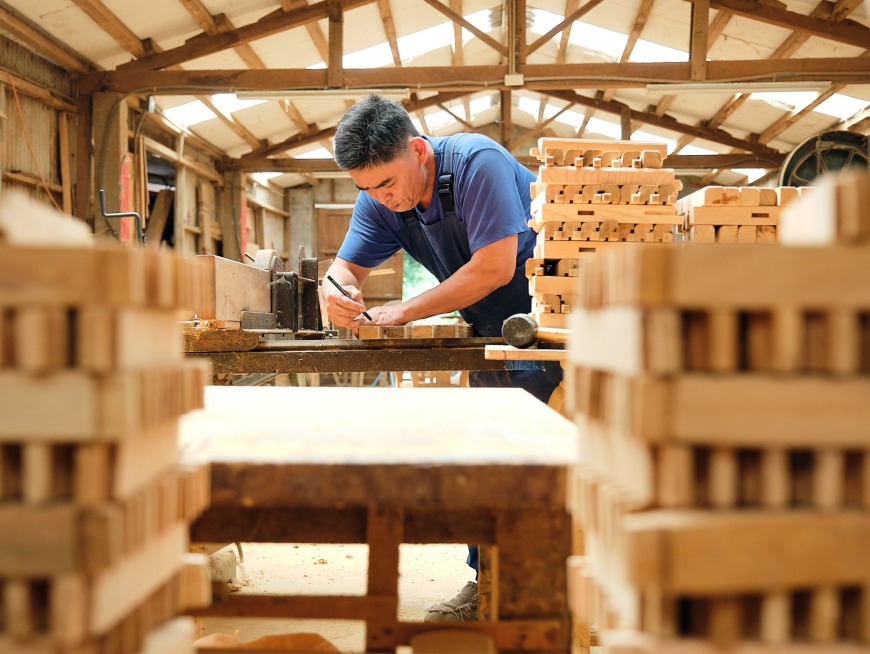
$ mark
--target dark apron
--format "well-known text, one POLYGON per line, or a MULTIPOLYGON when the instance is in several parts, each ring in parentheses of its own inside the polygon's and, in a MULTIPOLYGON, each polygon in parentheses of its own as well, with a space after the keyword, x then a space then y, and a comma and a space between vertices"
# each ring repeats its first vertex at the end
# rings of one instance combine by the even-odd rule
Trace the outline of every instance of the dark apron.
MULTIPOLYGON (((434 223, 425 224, 418 218, 416 210, 402 213, 406 225, 396 235, 403 248, 442 283, 472 258, 465 225, 453 211, 434 223)), ((528 313, 532 307, 524 265, 517 267, 511 281, 474 304, 459 311, 463 319, 472 326, 476 336, 501 336, 502 323, 509 316, 520 313, 528 313)), ((523 388, 545 403, 562 379, 562 368, 557 362, 507 361, 505 371, 471 371, 468 376, 472 387, 510 387, 523 388)))

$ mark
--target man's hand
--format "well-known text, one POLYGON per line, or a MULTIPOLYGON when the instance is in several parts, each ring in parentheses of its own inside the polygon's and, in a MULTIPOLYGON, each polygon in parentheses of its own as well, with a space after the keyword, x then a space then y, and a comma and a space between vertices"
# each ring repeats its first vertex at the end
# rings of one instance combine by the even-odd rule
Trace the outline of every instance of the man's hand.
POLYGON ((359 326, 369 322, 362 314, 366 309, 361 291, 354 286, 342 286, 351 297, 346 297, 340 290, 330 283, 326 283, 321 286, 323 298, 329 318, 335 326, 348 328, 357 331, 359 326))
POLYGON ((396 303, 372 308, 367 311, 372 318, 372 323, 365 322, 362 324, 373 324, 383 326, 397 326, 406 324, 408 321, 405 317, 405 307, 404 303, 396 303))

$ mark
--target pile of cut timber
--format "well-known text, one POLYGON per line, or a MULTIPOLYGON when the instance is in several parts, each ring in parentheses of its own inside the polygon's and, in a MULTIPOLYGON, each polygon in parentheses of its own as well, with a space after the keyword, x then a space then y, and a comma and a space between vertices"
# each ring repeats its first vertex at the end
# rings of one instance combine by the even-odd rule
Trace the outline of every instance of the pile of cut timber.
POLYGON ((585 556, 570 560, 572 608, 579 621, 597 623, 604 651, 622 654, 680 652, 858 652, 870 647, 870 563, 866 550, 870 528, 870 203, 857 201, 868 194, 870 176, 832 181, 797 200, 782 215, 782 235, 800 235, 780 246, 665 246, 658 248, 625 247, 602 254, 587 266, 582 305, 570 314, 574 335, 567 372, 569 398, 580 433, 582 467, 576 491, 577 508, 586 538, 585 556))
POLYGON ((525 265, 532 298, 532 313, 541 327, 567 327, 567 316, 576 300, 577 278, 585 259, 620 242, 673 243, 675 231, 683 222, 675 209, 677 194, 682 187, 673 170, 661 168, 666 149, 662 144, 625 141, 603 142, 574 139, 541 138, 530 153, 542 162, 537 179, 531 186, 531 226, 538 234, 534 255, 525 265))
POLYGON ((771 244, 777 242, 777 227, 782 210, 804 192, 812 190, 812 187, 781 187, 775 188, 710 186, 699 190, 677 201, 676 210, 684 219, 683 229, 690 241, 701 243, 714 243, 771 244))
POLYGON ((0 242, 0 652, 81 654, 192 653, 193 624, 177 616, 187 608, 211 601, 206 559, 187 554, 189 525, 209 502, 208 468, 180 466, 177 439, 177 423, 182 414, 203 405, 203 387, 210 379, 209 366, 183 359, 178 311, 200 304, 197 265, 168 252, 91 245, 17 246, 0 242))

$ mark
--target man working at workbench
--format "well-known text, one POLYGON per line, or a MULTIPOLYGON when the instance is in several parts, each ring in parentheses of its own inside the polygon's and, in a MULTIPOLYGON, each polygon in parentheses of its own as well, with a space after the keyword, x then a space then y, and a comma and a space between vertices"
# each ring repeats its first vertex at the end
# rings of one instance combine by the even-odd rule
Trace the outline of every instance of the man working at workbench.
MULTIPOLYGON (((335 160, 361 191, 356 201, 347 235, 328 273, 347 290, 348 298, 331 284, 323 284, 322 290, 329 317, 335 325, 356 331, 363 324, 397 325, 457 310, 478 336, 500 336, 502 322, 513 314, 530 312, 531 304, 524 263, 532 254, 536 235, 527 227, 530 216, 530 185, 536 178, 500 145, 481 134, 460 134, 449 137, 420 136, 402 105, 372 94, 349 109, 336 127, 335 160), (361 291, 370 271, 402 248, 440 280, 437 287, 397 304, 367 308, 361 291)), ((471 386, 504 386, 524 388, 545 403, 562 378, 559 363, 507 362, 511 369, 503 371, 472 371, 469 377, 471 386)), ((430 607, 426 621, 476 620, 477 583, 469 582, 453 600, 430 607)), ((468 565, 477 570, 477 547, 469 547, 468 565)))

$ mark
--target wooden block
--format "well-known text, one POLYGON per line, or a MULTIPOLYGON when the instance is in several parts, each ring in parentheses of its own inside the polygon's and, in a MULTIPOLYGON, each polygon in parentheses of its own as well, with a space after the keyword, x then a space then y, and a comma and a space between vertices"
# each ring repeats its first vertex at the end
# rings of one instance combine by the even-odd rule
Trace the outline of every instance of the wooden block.
POLYGON ((69 326, 65 309, 61 307, 46 307, 22 306, 14 313, 14 361, 19 369, 35 373, 42 373, 63 368, 69 365, 69 326))
POLYGON ((221 320, 240 321, 242 311, 259 312, 268 312, 270 308, 269 272, 231 260, 211 255, 200 255, 199 259, 204 262, 212 292, 201 307, 195 307, 198 318, 206 320, 221 320))
POLYGON ((74 454, 74 498, 76 502, 84 504, 108 500, 112 495, 112 487, 113 477, 110 456, 110 445, 103 443, 86 443, 76 446, 74 454))
POLYGON ((732 647, 741 639, 742 629, 739 600, 733 597, 715 597, 710 600, 709 607, 709 624, 708 628, 709 638, 715 646, 725 649, 732 647))
POLYGON ((727 448, 713 448, 710 453, 709 466, 710 471, 709 490, 709 500, 714 508, 732 508, 736 506, 738 497, 738 482, 737 455, 734 450, 727 448))
POLYGON ((737 242, 743 244, 755 244, 757 241, 757 229, 755 225, 740 225, 738 228, 737 242))
POLYGON ((763 594, 761 598, 760 625, 759 629, 760 640, 767 644, 783 644, 788 640, 791 632, 791 607, 789 594, 783 591, 770 591, 763 594))
POLYGON ((661 168, 664 154, 659 150, 643 149, 640 154, 640 168, 661 168))
POLYGON ((374 325, 363 325, 359 328, 358 337, 361 340, 380 339, 384 337, 381 327, 374 325))
POLYGON ((827 371, 834 374, 849 375, 858 372, 860 365, 860 326, 858 317, 854 312, 841 310, 827 313, 827 341, 825 350, 827 354, 827 371))
POLYGON ((804 339, 804 326, 803 317, 796 309, 780 306, 771 315, 771 357, 770 366, 773 371, 780 372, 794 372, 802 368, 804 361, 803 347, 804 339))
POLYGON ((766 507, 774 509, 786 507, 789 500, 789 485, 790 481, 788 455, 784 449, 778 448, 764 448, 761 453, 761 468, 762 472, 761 503, 766 507))
POLYGON ((184 555, 179 588, 178 606, 183 609, 204 607, 210 605, 212 600, 211 581, 209 575, 208 558, 202 554, 188 553, 184 555))
POLYGON ((738 366, 738 327, 737 312, 724 310, 715 310, 708 313, 709 354, 708 359, 709 370, 716 372, 728 372, 735 371, 738 366))
POLYGON ((662 446, 658 449, 657 474, 658 475, 656 496, 658 506, 671 508, 692 506, 694 502, 694 475, 693 452, 689 446, 668 444, 662 446))
POLYGON ((23 499, 26 503, 33 504, 46 503, 55 499, 53 492, 54 454, 52 445, 44 443, 26 443, 23 448, 23 471, 22 475, 23 483, 23 499))
POLYGON ((104 634, 153 592, 168 581, 183 566, 184 554, 188 548, 187 535, 188 525, 179 523, 112 567, 96 575, 93 580, 92 592, 88 613, 88 632, 95 634, 104 634))
POLYGON ((49 623, 51 627, 51 639, 62 644, 77 645, 86 637, 87 584, 85 578, 76 572, 71 572, 52 577, 49 598, 49 623))
POLYGON ((827 448, 815 451, 813 464, 812 491, 813 505, 822 510, 835 508, 842 506, 843 496, 843 485, 845 474, 844 458, 842 451, 827 448))
POLYGON ((778 187, 774 189, 777 196, 777 206, 785 206, 796 200, 800 197, 799 189, 794 187, 778 187))
POLYGON ((810 594, 809 617, 808 631, 810 639, 817 643, 831 643, 836 640, 840 613, 839 590, 834 587, 826 585, 819 588, 813 589, 810 594))
POLYGON ((704 244, 716 243, 716 236, 715 227, 712 225, 694 225, 689 230, 689 240, 695 243, 704 244))
POLYGON ((5 620, 6 630, 14 639, 25 640, 34 635, 38 629, 37 618, 38 608, 32 596, 32 588, 29 580, 18 578, 11 578, 4 581, 2 586, 3 598, 2 607, 5 613, 5 620))
POLYGON ((845 585, 864 582, 870 570, 862 546, 864 535, 870 535, 870 517, 863 512, 843 511, 837 512, 653 511, 630 514, 625 517, 629 562, 632 580, 643 588, 656 588, 666 593, 687 594, 710 594, 768 592, 772 589, 795 589, 828 585, 845 585), (787 548, 777 546, 784 538, 794 546, 787 548))
POLYGON ((778 202, 777 191, 773 188, 758 187, 759 194, 758 201, 759 206, 776 206, 778 202))
POLYGON ((725 243, 734 244, 738 242, 738 225, 721 225, 716 228, 716 243, 725 243))
POLYGON ((741 206, 759 207, 761 203, 761 189, 757 187, 741 187, 738 189, 739 193, 739 202, 741 206))

